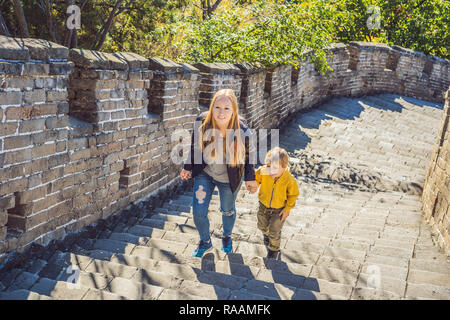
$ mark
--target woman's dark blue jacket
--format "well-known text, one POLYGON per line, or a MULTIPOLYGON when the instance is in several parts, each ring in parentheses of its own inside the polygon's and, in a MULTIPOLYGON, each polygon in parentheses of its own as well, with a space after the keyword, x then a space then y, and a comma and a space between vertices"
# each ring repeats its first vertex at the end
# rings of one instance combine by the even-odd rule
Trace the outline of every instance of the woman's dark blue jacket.
MULTIPOLYGON (((230 187, 233 193, 236 191, 244 175, 244 181, 255 181, 254 165, 249 163, 249 156, 250 144, 252 139, 244 138, 245 152, 245 164, 239 164, 234 167, 227 164, 227 170, 229 179, 230 187)), ((196 176, 201 173, 207 164, 205 162, 202 153, 202 159, 201 163, 195 164, 193 160, 194 150, 194 135, 195 127, 192 134, 190 153, 184 163, 183 169, 190 171, 193 179, 196 176)), ((245 134, 249 129, 245 121, 241 118, 239 118, 240 129, 241 128, 245 134)), ((197 117, 196 121, 204 121, 208 112, 204 112, 197 117)), ((253 151, 253 145, 252 148, 253 151)))

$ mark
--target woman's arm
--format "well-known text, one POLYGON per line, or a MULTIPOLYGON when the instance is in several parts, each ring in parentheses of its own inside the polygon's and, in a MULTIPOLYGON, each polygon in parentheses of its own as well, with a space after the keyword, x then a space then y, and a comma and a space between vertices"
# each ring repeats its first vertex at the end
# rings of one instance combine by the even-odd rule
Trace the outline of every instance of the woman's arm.
POLYGON ((245 134, 244 139, 245 153, 244 176, 245 185, 247 190, 251 193, 255 193, 258 189, 258 185, 255 180, 255 174, 254 165, 250 161, 250 155, 256 152, 256 148, 254 144, 254 138, 253 133, 244 123, 240 123, 241 127, 245 134))

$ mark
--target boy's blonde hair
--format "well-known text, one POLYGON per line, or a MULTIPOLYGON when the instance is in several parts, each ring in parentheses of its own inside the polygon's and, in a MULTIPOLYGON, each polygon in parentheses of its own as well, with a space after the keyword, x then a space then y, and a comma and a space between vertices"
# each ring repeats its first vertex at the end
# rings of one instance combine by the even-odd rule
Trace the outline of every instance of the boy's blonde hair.
POLYGON ((269 166, 272 162, 276 162, 279 161, 282 167, 285 168, 288 166, 289 160, 289 156, 286 150, 282 148, 278 147, 276 147, 268 151, 265 158, 265 164, 269 166))

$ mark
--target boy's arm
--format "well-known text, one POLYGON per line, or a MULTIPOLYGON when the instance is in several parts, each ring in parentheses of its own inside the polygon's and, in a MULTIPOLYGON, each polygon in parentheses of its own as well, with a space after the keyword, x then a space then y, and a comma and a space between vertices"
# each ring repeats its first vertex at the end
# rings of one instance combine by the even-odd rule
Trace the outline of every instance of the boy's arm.
POLYGON ((288 212, 295 206, 296 200, 299 195, 299 190, 297 182, 295 179, 293 179, 289 181, 287 189, 287 199, 284 211, 288 212))

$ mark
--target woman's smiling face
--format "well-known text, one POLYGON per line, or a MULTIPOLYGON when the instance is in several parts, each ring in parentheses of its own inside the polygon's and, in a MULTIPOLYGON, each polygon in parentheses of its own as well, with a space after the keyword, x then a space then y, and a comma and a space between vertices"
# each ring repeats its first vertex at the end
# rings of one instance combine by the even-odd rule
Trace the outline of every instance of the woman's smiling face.
POLYGON ((233 114, 231 101, 228 97, 224 96, 221 96, 216 99, 213 109, 213 117, 215 121, 219 127, 220 128, 226 129, 231 119, 233 114))

